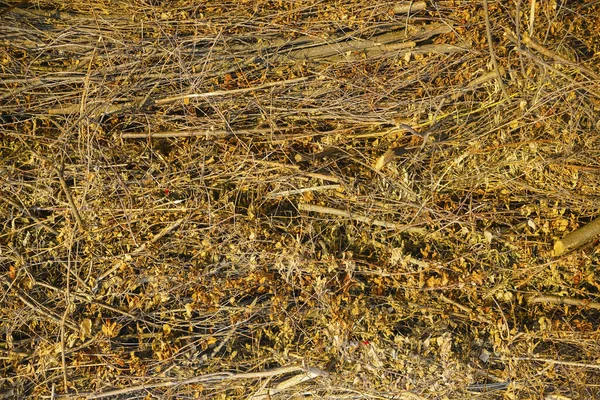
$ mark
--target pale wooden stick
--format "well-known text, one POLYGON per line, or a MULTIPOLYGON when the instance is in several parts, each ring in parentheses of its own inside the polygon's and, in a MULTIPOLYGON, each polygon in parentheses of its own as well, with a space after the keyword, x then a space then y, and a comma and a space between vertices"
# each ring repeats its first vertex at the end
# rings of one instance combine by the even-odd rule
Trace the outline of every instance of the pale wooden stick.
POLYGON ((55 170, 58 176, 60 184, 67 199, 69 206, 70 206, 78 226, 81 231, 85 231, 85 227, 77 207, 74 201, 69 188, 62 174, 62 171, 55 167, 55 170))
POLYGON ((536 0, 530 0, 530 5, 529 24, 529 36, 533 36, 534 25, 535 17, 536 4, 536 0))
POLYGON ((287 164, 269 161, 263 160, 254 160, 254 162, 276 168, 285 168, 294 170, 303 175, 309 177, 322 180, 327 181, 338 183, 340 182, 340 179, 334 176, 327 175, 318 173, 314 173, 302 171, 299 165, 291 164, 287 164))
POLYGON ((154 104, 159 105, 181 100, 199 98, 205 98, 237 94, 245 93, 253 91, 266 89, 277 86, 282 86, 295 83, 303 82, 315 77, 313 76, 307 76, 298 78, 280 81, 270 82, 260 85, 252 87, 232 90, 220 90, 211 92, 199 93, 195 93, 164 98, 155 101, 154 104))
POLYGON ((425 1, 420 1, 414 2, 412 1, 404 3, 400 4, 393 7, 392 12, 396 14, 406 14, 426 9, 427 6, 425 1))
MULTIPOLYGON (((231 90, 220 90, 211 92, 199 93, 195 93, 184 95, 179 95, 172 97, 167 97, 151 102, 156 105, 160 105, 170 103, 181 100, 196 98, 205 98, 245 93, 257 90, 267 89, 272 87, 289 84, 302 82, 314 78, 314 76, 308 76, 293 79, 271 82, 256 86, 247 88, 231 90)), ((89 115, 94 116, 105 114, 110 114, 136 107, 140 107, 147 102, 147 98, 139 98, 136 100, 119 104, 105 104, 87 105, 89 115)), ((73 114, 81 111, 81 104, 73 104, 66 106, 47 110, 49 115, 58 115, 73 114)))
POLYGON ((489 13, 487 0, 483 0, 484 11, 485 15, 486 31, 491 60, 495 71, 498 77, 498 81, 502 92, 504 96, 507 100, 510 100, 510 97, 507 92, 501 77, 502 77, 496 58, 495 53, 493 46, 493 41, 491 33, 491 26, 489 17, 489 13))
POLYGON ((573 66, 586 74, 595 80, 600 80, 600 76, 592 70, 579 63, 572 61, 557 54, 549 49, 546 48, 529 37, 525 37, 522 41, 526 46, 535 50, 548 57, 553 59, 559 63, 573 66))
POLYGON ((340 188, 341 186, 337 184, 332 185, 326 185, 311 187, 303 188, 272 193, 270 193, 265 197, 269 199, 275 198, 281 196, 287 196, 296 194, 300 194, 308 192, 326 190, 335 190, 340 188))
POLYGON ((483 316, 484 315, 478 315, 469 308, 461 304, 450 299, 442 294, 440 294, 440 299, 458 308, 467 314, 469 317, 474 318, 479 321, 482 322, 490 323, 491 321, 483 316))
POLYGON ((597 236, 600 235, 600 218, 598 218, 569 234, 554 244, 554 255, 558 256, 582 246, 591 241, 597 236))
POLYGON ((234 134, 265 134, 272 133, 274 130, 270 128, 260 128, 256 129, 236 129, 232 131, 231 130, 213 129, 200 129, 176 131, 148 132, 130 132, 121 134, 121 138, 126 139, 155 138, 195 137, 201 136, 208 137, 226 137, 234 134))
MULTIPOLYGON (((95 394, 87 395, 87 399, 98 399, 112 396, 125 395, 137 391, 158 388, 194 384, 196 383, 235 380, 242 379, 255 379, 272 377, 295 372, 302 371, 310 376, 327 376, 327 372, 312 368, 304 368, 300 366, 288 366, 262 372, 243 373, 235 374, 227 372, 203 375, 194 377, 180 381, 170 381, 151 384, 146 384, 95 394)), ((71 398, 76 396, 60 396, 71 398)))
POLYGON ((565 297, 547 295, 531 297, 528 301, 530 304, 539 303, 545 303, 561 305, 570 305, 594 309, 600 309, 600 303, 584 300, 576 299, 565 297))
POLYGON ((301 211, 314 212, 344 217, 355 221, 362 222, 374 225, 406 232, 415 233, 423 235, 427 234, 426 229, 414 227, 414 226, 398 224, 358 215, 354 215, 351 213, 346 211, 333 208, 303 203, 299 203, 297 208, 301 211))
POLYGON ((513 358, 509 358, 512 360, 527 361, 537 361, 549 363, 553 364, 571 366, 589 368, 596 369, 600 369, 600 364, 590 364, 578 362, 566 361, 551 359, 542 358, 528 357, 517 357, 513 358))
POLYGON ((63 376, 63 381, 64 391, 68 393, 68 378, 66 360, 66 352, 65 329, 65 325, 69 312, 71 302, 70 295, 71 290, 70 286, 71 270, 71 252, 73 241, 73 233, 71 230, 70 235, 70 243, 68 249, 68 256, 66 266, 67 269, 66 274, 65 305, 65 309, 61 319, 60 329, 61 349, 61 360, 63 376))

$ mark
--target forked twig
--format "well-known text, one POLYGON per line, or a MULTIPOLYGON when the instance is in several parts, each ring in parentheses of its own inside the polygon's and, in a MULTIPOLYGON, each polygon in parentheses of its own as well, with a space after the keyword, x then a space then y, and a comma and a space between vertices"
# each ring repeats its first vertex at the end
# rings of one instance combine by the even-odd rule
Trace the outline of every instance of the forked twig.
POLYGON ((483 2, 485 17, 486 28, 486 32, 490 54, 492 64, 496 73, 498 77, 498 81, 502 92, 504 96, 507 100, 510 100, 510 97, 507 92, 503 82, 501 72, 498 65, 495 53, 493 46, 493 41, 491 31, 491 27, 487 0, 482 0, 483 2))
MULTIPOLYGON (((36 305, 28 299, 21 292, 18 288, 14 286, 10 280, 3 274, 0 277, 7 285, 15 290, 15 294, 21 301, 35 312, 47 317, 56 323, 60 326, 62 322, 62 318, 54 313, 49 309, 41 305, 36 305)), ((69 321, 65 321, 64 324, 74 331, 77 332, 79 329, 76 324, 69 321)))
MULTIPOLYGON (((180 218, 168 226, 163 229, 153 237, 150 241, 143 244, 132 252, 131 255, 137 255, 144 251, 147 247, 153 244, 172 231, 181 225, 185 218, 180 218)), ((97 279, 96 284, 94 290, 97 290, 99 283, 119 268, 121 264, 117 263, 110 269, 103 274, 97 279)))
POLYGON ((63 176, 62 171, 57 168, 55 168, 60 184, 67 199, 69 205, 77 223, 81 231, 85 230, 85 227, 81 217, 78 209, 74 201, 69 188, 63 176))
POLYGON ((59 233, 54 229, 40 220, 40 219, 34 216, 28 209, 21 205, 16 201, 8 197, 4 196, 0 193, 0 200, 5 202, 11 205, 27 215, 30 218, 38 225, 47 231, 55 235, 59 235, 59 233))

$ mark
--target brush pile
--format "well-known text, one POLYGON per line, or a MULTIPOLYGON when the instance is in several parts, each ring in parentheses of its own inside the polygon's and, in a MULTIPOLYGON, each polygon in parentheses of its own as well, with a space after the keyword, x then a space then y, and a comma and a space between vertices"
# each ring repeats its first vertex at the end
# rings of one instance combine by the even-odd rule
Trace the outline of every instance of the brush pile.
POLYGON ((599 216, 600 164, 600 1, 377 1, 80 1, 35 0, 0 4, 0 297, 0 398, 148 398, 280 399, 321 398, 366 399, 572 399, 600 397, 600 257, 596 241, 560 256, 552 251, 554 242, 599 216))

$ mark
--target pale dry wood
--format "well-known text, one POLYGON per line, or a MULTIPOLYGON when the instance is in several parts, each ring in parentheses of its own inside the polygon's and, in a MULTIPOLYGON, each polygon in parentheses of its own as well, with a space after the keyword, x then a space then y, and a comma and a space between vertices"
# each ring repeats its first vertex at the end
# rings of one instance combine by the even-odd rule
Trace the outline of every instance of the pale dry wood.
POLYGON ((60 326, 61 361, 61 365, 63 374, 63 387, 65 392, 68 392, 68 379, 66 357, 66 351, 65 328, 66 321, 69 314, 69 310, 71 303, 71 263, 73 240, 73 231, 70 231, 69 236, 67 250, 66 275, 65 302, 65 309, 62 316, 60 326))
POLYGON ((392 12, 396 14, 406 14, 418 11, 424 10, 428 7, 425 1, 419 1, 415 2, 411 1, 409 2, 404 2, 393 7, 392 12))
POLYGON ((575 299, 566 297, 546 295, 541 296, 536 296, 529 299, 528 301, 530 304, 541 303, 553 304, 562 305, 569 305, 600 310, 600 303, 590 301, 586 300, 575 299))
POLYGON ((85 226, 81 217, 78 209, 74 201, 69 188, 63 176, 62 171, 57 168, 55 168, 60 184, 66 197, 74 217, 78 226, 81 231, 85 231, 85 226))
POLYGON ((350 219, 356 221, 383 227, 400 231, 401 232, 406 232, 419 234, 423 235, 427 234, 427 230, 423 228, 418 228, 414 226, 398 224, 380 220, 360 215, 356 215, 346 211, 333 208, 303 203, 298 203, 298 210, 301 211, 314 212, 318 213, 338 216, 350 219))
POLYGON ((490 54, 491 61, 497 76, 499 77, 498 81, 502 92, 507 101, 509 101, 510 97, 501 78, 502 75, 499 68, 495 53, 491 31, 491 27, 487 0, 482 0, 483 2, 485 19, 486 29, 486 33, 490 54))
POLYGON ((126 132, 121 134, 121 138, 126 139, 162 138, 194 137, 219 138, 228 137, 234 134, 266 134, 274 132, 274 130, 270 128, 259 128, 255 129, 236 129, 236 131, 219 129, 194 129, 179 131, 145 132, 126 132))
POLYGON ((278 192, 270 193, 265 197, 269 199, 280 197, 293 195, 311 192, 327 190, 337 190, 341 188, 341 186, 336 184, 334 185, 326 185, 310 187, 291 190, 282 191, 278 192))
POLYGON ((341 182, 340 178, 335 176, 318 173, 307 172, 303 171, 299 165, 292 164, 288 164, 276 162, 263 160, 254 160, 255 163, 269 166, 275 168, 291 169, 292 170, 298 171, 298 173, 304 176, 322 180, 337 183, 341 182))
POLYGON ((536 0, 530 0, 530 4, 529 23, 529 36, 533 36, 534 24, 535 20, 536 4, 536 0))
MULTIPOLYGON (((314 78, 314 76, 303 77, 280 81, 270 82, 247 88, 228 90, 220 90, 209 92, 185 94, 167 97, 149 102, 154 105, 162 105, 178 101, 182 101, 187 99, 206 98, 233 95, 246 93, 254 91, 267 89, 278 86, 283 86, 291 84, 300 83, 314 78)), ((148 103, 147 96, 133 101, 117 104, 89 104, 87 107, 87 114, 94 117, 111 114, 127 110, 133 108, 139 108, 148 103)), ((71 105, 50 109, 46 112, 50 115, 65 115, 77 113, 81 111, 81 104, 73 104, 71 105)))
MULTIPOLYGON (((520 55, 524 55, 529 58, 533 60, 537 63, 541 65, 577 86, 581 89, 594 96, 600 99, 600 92, 594 90, 594 85, 590 85, 586 82, 577 82, 574 78, 555 68, 534 54, 530 50, 523 48, 518 47, 515 49, 520 55)), ((519 43, 518 39, 514 36, 512 32, 505 30, 505 36, 513 43, 517 44, 519 43)), ((572 64, 569 61, 568 64, 572 64)), ((542 53, 541 51, 538 52, 542 53)))
POLYGON ((270 400, 272 396, 276 394, 287 390, 304 382, 314 379, 318 377, 324 377, 328 375, 326 372, 315 368, 308 368, 306 373, 300 374, 295 375, 277 384, 275 388, 266 389, 262 389, 250 397, 250 399, 255 400, 270 400))
POLYGON ((578 248, 590 242, 600 234, 600 218, 598 218, 569 234, 554 244, 554 256, 560 256, 568 252, 578 248))
POLYGON ((158 100, 154 101, 154 105, 161 105, 187 99, 204 98, 240 94, 282 86, 299 83, 314 79, 314 76, 306 76, 297 78, 273 82, 269 82, 259 85, 247 88, 228 90, 221 90, 210 92, 198 93, 194 93, 163 98, 158 100))
MULTIPOLYGON (((97 399, 109 397, 126 395, 138 391, 159 388, 187 385, 198 383, 203 383, 208 384, 212 382, 268 378, 280 375, 292 373, 301 371, 305 374, 315 377, 320 376, 327 376, 327 372, 314 368, 305 368, 301 366, 292 366, 288 367, 283 367, 261 372, 239 373, 237 374, 229 372, 209 374, 194 377, 185 380, 161 382, 150 384, 146 384, 99 393, 93 394, 87 394, 87 399, 97 399)), ((63 395, 58 398, 75 398, 82 395, 63 395)))
POLYGON ((527 357, 514 357, 509 360, 529 361, 533 361, 544 362, 559 365, 571 366, 578 367, 596 369, 600 369, 600 364, 595 364, 576 362, 559 360, 543 358, 527 357))
POLYGON ((439 296, 441 300, 456 307, 466 313, 472 318, 480 322, 488 323, 492 323, 489 319, 482 315, 477 315, 474 311, 467 307, 455 301, 450 299, 441 293, 439 296))
MULTIPOLYGON (((135 321, 142 321, 142 319, 126 311, 120 309, 116 307, 111 306, 100 301, 94 299, 92 295, 88 294, 84 294, 76 292, 71 291, 69 295, 71 297, 87 303, 92 304, 107 310, 121 315, 129 318, 135 321)), ((58 292, 65 291, 45 282, 35 280, 34 285, 39 286, 58 292)), ((162 324, 158 324, 148 320, 143 320, 144 324, 146 324, 156 327, 154 328, 162 329, 162 324)))
POLYGON ((543 55, 552 59, 559 63, 572 66, 584 73, 596 81, 600 81, 600 75, 594 71, 586 67, 580 63, 575 62, 563 57, 551 50, 538 43, 530 37, 523 37, 522 43, 528 47, 537 51, 543 55))
POLYGON ((499 65, 498 71, 492 71, 484 74, 476 78, 471 81, 462 89, 456 93, 451 96, 453 100, 457 100, 467 91, 476 89, 485 83, 490 81, 497 80, 501 80, 505 73, 505 69, 499 65))
POLYGON ((409 25, 406 29, 388 32, 374 36, 368 39, 357 39, 341 42, 328 43, 316 46, 296 50, 292 50, 278 55, 274 60, 281 61, 282 59, 301 60, 311 59, 312 60, 344 55, 351 57, 351 53, 367 53, 371 52, 368 57, 378 54, 384 51, 389 51, 406 48, 411 48, 416 46, 416 42, 425 40, 438 35, 451 32, 452 28, 448 24, 431 23, 423 26, 415 26, 409 25))

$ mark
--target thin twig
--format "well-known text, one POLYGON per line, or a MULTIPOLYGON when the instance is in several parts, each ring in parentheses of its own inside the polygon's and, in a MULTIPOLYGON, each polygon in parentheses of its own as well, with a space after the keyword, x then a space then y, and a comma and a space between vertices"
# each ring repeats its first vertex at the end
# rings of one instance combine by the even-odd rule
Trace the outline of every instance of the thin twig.
POLYGON ((83 231, 85 230, 85 226, 83 222, 78 209, 74 201, 69 188, 62 174, 62 170, 55 168, 60 184, 67 199, 69 205, 77 223, 79 228, 83 231))
POLYGON ((306 76, 303 77, 279 81, 265 83, 261 85, 246 88, 230 90, 223 90, 201 93, 194 93, 185 95, 181 95, 159 99, 154 102, 155 105, 161 105, 187 99, 204 98, 233 95, 238 94, 267 89, 278 86, 283 86, 307 81, 314 78, 314 76, 306 76))
MULTIPOLYGON (((26 305, 33 311, 45 317, 47 317, 56 323, 60 326, 62 322, 62 317, 57 315, 49 309, 42 306, 33 304, 17 287, 12 284, 3 273, 0 278, 10 287, 12 287, 15 292, 15 295, 26 305)), ((69 321, 65 321, 64 324, 74 331, 79 331, 77 325, 69 321)))
POLYGON ((28 209, 8 197, 4 196, 0 193, 0 200, 1 200, 9 204, 18 209, 22 212, 26 214, 30 218, 38 225, 47 231, 55 235, 60 235, 56 230, 49 226, 33 215, 32 215, 28 209))
MULTIPOLYGON (((98 399, 107 397, 124 395, 138 391, 145 390, 202 383, 250 379, 254 379, 267 378, 300 371, 305 371, 303 373, 320 376, 327 376, 326 372, 311 368, 306 369, 300 366, 291 366, 289 367, 283 367, 261 372, 243 373, 236 374, 227 372, 223 373, 218 373, 203 375, 180 381, 172 381, 141 385, 95 394, 89 394, 86 399, 98 399)), ((71 397, 73 396, 61 396, 60 398, 71 397)))
MULTIPOLYGON (((162 324, 158 324, 151 321, 141 319, 133 314, 97 300, 93 300, 92 295, 87 294, 83 294, 71 291, 69 296, 80 300, 97 306, 118 314, 122 315, 131 319, 135 321, 142 321, 146 324, 162 329, 162 324)), ((62 290, 54 286, 42 281, 36 280, 34 284, 58 292, 62 291, 62 290)))
POLYGON ((579 362, 567 361, 551 359, 544 358, 528 357, 514 357, 509 360, 526 361, 533 361, 550 363, 552 364, 578 367, 594 369, 600 369, 600 364, 592 364, 579 362))
POLYGON ((121 134, 121 138, 126 139, 160 138, 194 137, 219 138, 230 137, 236 134, 266 134, 273 133, 275 129, 267 128, 259 128, 255 129, 235 129, 234 131, 221 129, 199 129, 176 131, 148 132, 149 133, 141 132, 142 133, 134 132, 126 132, 121 134))
POLYGON ((501 72, 499 67, 497 61, 495 53, 493 46, 493 41, 492 37, 488 6, 487 0, 482 0, 484 9, 485 16, 486 32, 490 54, 491 59, 493 67, 498 77, 498 81, 502 92, 507 101, 510 101, 510 97, 507 92, 503 82, 501 72))
MULTIPOLYGON (((131 255, 137 255, 141 253, 149 246, 155 243, 163 237, 181 225, 185 218, 180 218, 168 226, 164 228, 149 241, 143 244, 132 252, 131 255)), ((108 276, 118 269, 121 265, 120 263, 116 263, 111 269, 107 271, 98 278, 97 277, 95 288, 92 290, 97 290, 99 284, 103 280, 108 276)))
POLYGON ((266 197, 268 199, 299 194, 310 192, 326 190, 336 190, 342 187, 339 185, 336 184, 332 185, 324 185, 298 189, 269 193, 266 197))
POLYGON ((535 20, 536 2, 536 0, 530 0, 530 5, 529 24, 529 37, 533 36, 534 24, 535 20))
POLYGON ((68 248, 68 254, 66 266, 67 266, 66 277, 65 302, 65 309, 61 321, 60 327, 61 349, 61 361, 63 372, 63 380, 64 390, 66 394, 68 391, 68 382, 66 360, 66 352, 65 329, 65 324, 67 317, 69 313, 70 303, 70 289, 71 267, 71 259, 72 237, 73 232, 71 230, 70 234, 70 238, 68 248))
POLYGON ((552 59, 559 63, 575 67, 586 74, 594 80, 596 81, 600 81, 600 75, 580 63, 575 62, 563 57, 540 44, 530 37, 526 37, 522 39, 522 43, 528 47, 533 49, 539 52, 543 55, 552 59))
POLYGON ((353 220, 400 231, 403 232, 415 233, 423 235, 428 233, 425 228, 418 228, 414 226, 398 224, 380 220, 360 215, 355 215, 347 211, 337 209, 333 208, 303 203, 299 203, 298 206, 298 210, 302 211, 313 212, 332 215, 339 216, 353 220))
POLYGON ((476 319, 476 320, 480 322, 491 323, 491 321, 484 316, 482 315, 478 315, 470 309, 467 307, 457 302, 450 299, 441 293, 439 296, 441 300, 445 301, 445 302, 454 306, 466 313, 471 317, 476 319))

